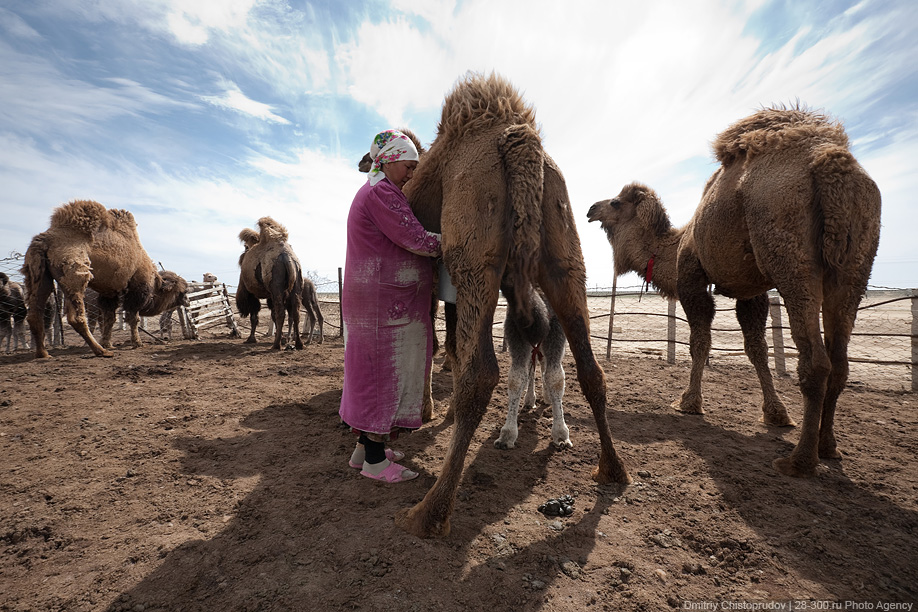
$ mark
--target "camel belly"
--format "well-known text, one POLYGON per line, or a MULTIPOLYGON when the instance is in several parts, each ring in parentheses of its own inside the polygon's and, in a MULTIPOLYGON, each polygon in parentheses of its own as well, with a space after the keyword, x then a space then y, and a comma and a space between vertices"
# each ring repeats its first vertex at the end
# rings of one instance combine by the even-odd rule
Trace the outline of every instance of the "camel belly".
POLYGON ((757 261, 742 214, 738 207, 723 206, 718 210, 709 210, 703 225, 693 225, 692 232, 694 249, 710 283, 715 285, 719 293, 735 299, 748 299, 773 288, 773 283, 762 271, 757 261))

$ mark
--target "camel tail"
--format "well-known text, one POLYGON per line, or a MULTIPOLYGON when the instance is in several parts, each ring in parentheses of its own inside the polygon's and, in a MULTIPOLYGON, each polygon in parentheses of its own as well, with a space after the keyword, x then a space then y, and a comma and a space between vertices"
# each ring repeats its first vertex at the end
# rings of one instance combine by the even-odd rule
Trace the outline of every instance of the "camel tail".
POLYGON ((538 273, 538 254, 540 249, 544 182, 544 155, 539 134, 533 125, 525 123, 513 125, 504 130, 498 142, 498 148, 503 164, 508 196, 511 206, 511 242, 508 267, 517 302, 521 312, 525 312, 525 299, 528 294, 527 287, 533 285, 538 273))
POLYGON ((823 260, 829 268, 838 273, 843 274, 855 272, 865 287, 879 242, 881 199, 878 187, 858 163, 848 149, 840 143, 825 143, 815 149, 811 169, 814 177, 817 202, 823 218, 822 231, 823 260))
POLYGON ((24 257, 24 263, 20 271, 24 277, 24 283, 27 296, 37 295, 40 286, 44 283, 53 282, 47 255, 48 248, 45 232, 33 237, 24 257))

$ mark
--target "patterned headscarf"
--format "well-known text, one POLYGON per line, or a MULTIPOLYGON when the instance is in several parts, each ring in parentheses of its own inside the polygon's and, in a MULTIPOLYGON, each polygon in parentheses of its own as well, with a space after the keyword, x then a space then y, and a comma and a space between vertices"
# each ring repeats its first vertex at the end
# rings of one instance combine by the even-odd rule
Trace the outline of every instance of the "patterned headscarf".
POLYGON ((370 150, 370 156, 374 159, 369 174, 369 181, 371 185, 375 185, 385 177, 381 164, 397 161, 416 161, 420 158, 418 152, 412 141, 402 132, 395 130, 387 130, 375 135, 370 150))

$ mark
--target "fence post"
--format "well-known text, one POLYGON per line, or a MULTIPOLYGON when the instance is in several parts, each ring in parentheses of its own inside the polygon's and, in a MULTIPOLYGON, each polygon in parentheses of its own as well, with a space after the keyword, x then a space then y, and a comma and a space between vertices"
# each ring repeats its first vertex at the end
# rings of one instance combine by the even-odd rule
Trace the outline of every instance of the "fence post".
POLYGON ((777 375, 782 376, 786 375, 786 370, 782 322, 780 297, 774 296, 769 297, 769 311, 772 321, 773 347, 775 367, 775 371, 777 375))
POLYGON ((339 299, 338 304, 340 325, 339 330, 339 337, 343 337, 344 326, 342 305, 341 307, 343 292, 343 270, 340 266, 338 269, 338 287, 339 299))
POLYGON ((911 371, 912 383, 911 388, 913 392, 918 391, 918 289, 911 289, 911 312, 912 316, 911 329, 911 371))
POLYGON ((617 276, 613 276, 613 283, 610 307, 609 323, 608 328, 607 342, 606 359, 610 359, 611 352, 612 336, 614 329, 613 323, 614 321, 615 307, 617 288, 617 276))
POLYGON ((675 364, 676 332, 676 304, 677 300, 671 298, 668 301, 668 315, 667 319, 668 327, 667 358, 667 363, 671 364, 675 364))

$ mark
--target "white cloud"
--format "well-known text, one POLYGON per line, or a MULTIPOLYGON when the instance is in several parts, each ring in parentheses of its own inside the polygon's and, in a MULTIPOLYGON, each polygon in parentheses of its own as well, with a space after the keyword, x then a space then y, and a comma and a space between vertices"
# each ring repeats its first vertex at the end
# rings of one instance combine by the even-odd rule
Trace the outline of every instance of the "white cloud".
POLYGON ((290 124, 288 120, 274 113, 270 105, 255 101, 246 96, 235 83, 228 82, 223 84, 226 89, 221 96, 200 96, 201 99, 215 106, 228 109, 269 122, 283 124, 290 124))

